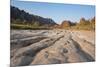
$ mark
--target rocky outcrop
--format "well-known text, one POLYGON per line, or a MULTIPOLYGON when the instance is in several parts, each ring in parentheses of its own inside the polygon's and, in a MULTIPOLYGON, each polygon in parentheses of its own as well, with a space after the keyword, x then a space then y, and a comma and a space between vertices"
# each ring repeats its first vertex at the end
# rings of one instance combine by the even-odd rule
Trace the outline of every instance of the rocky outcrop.
POLYGON ((56 24, 55 21, 50 18, 45 18, 37 15, 31 14, 25 11, 13 6, 11 6, 11 23, 15 23, 20 24, 18 23, 23 24, 37 24, 41 26, 41 25, 46 26, 52 26, 56 24))
POLYGON ((95 39, 94 35, 95 35, 93 31, 77 31, 63 30, 57 29, 59 30, 11 30, 11 37, 14 37, 12 38, 11 39, 11 67, 18 66, 33 65, 48 64, 52 64, 69 63, 84 62, 88 62, 95 61, 95 43, 94 39, 95 39))
POLYGON ((66 21, 66 20, 62 22, 61 27, 62 28, 66 28, 71 26, 71 22, 70 21, 66 21))

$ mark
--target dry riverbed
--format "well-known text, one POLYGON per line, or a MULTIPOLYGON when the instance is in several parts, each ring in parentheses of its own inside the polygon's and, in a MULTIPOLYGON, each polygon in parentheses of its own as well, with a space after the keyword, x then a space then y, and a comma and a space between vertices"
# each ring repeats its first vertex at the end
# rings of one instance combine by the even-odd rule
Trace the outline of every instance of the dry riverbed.
POLYGON ((62 30, 11 30, 11 36, 10 34, 11 38, 11 67, 18 66, 32 65, 49 64, 53 64, 68 63, 85 62, 90 62, 95 60, 95 32, 93 31, 78 31, 62 30))

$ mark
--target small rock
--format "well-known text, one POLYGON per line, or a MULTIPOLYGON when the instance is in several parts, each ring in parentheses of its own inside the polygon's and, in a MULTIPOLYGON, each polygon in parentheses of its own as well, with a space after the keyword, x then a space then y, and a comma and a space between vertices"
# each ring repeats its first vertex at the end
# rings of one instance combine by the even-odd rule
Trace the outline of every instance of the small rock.
POLYGON ((68 40, 67 43, 70 43, 68 40))
POLYGON ((44 54, 45 58, 48 58, 49 54, 48 51, 45 51, 45 56, 44 54))
POLYGON ((65 48, 62 48, 61 51, 63 53, 67 53, 69 51, 65 48))

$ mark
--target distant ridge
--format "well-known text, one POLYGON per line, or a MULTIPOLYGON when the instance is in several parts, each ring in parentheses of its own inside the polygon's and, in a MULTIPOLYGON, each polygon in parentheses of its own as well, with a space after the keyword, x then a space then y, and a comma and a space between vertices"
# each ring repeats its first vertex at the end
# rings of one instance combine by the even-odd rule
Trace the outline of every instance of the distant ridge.
POLYGON ((46 18, 36 15, 32 14, 28 14, 30 13, 23 11, 25 10, 20 10, 20 9, 14 6, 11 6, 11 23, 22 24, 38 24, 40 26, 51 26, 56 25, 56 22, 50 18, 46 18))

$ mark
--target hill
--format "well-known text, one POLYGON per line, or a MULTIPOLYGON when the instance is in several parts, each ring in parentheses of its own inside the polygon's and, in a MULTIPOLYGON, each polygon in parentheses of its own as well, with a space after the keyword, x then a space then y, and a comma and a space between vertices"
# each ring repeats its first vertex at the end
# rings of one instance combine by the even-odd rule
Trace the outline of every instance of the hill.
POLYGON ((18 29, 22 28, 20 29, 24 28, 22 29, 26 28, 30 28, 28 29, 33 28, 31 29, 36 28, 40 28, 38 27, 42 28, 40 27, 45 28, 50 27, 54 25, 56 25, 55 21, 50 18, 45 18, 37 15, 31 14, 30 15, 27 11, 26 13, 25 11, 13 6, 11 6, 11 29, 16 29, 20 28, 18 29))
POLYGON ((75 30, 93 30, 94 32, 95 28, 95 17, 94 17, 88 20, 84 19, 86 18, 81 18, 79 22, 73 22, 66 20, 62 21, 62 23, 58 25, 55 25, 54 28, 58 29, 56 28, 61 29, 75 30))

